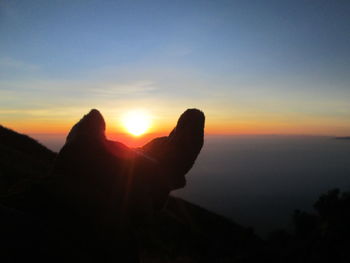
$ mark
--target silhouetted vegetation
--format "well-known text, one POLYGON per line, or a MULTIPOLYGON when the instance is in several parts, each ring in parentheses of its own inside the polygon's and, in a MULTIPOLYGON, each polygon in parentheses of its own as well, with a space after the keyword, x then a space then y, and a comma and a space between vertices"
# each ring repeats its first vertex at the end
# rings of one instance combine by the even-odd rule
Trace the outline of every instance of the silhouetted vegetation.
POLYGON ((314 205, 315 213, 309 213, 297 210, 293 214, 294 233, 290 234, 282 230, 272 233, 269 238, 269 243, 278 257, 278 262, 350 262, 350 253, 349 249, 350 243, 350 192, 345 192, 341 193, 339 189, 335 189, 321 195, 314 205))

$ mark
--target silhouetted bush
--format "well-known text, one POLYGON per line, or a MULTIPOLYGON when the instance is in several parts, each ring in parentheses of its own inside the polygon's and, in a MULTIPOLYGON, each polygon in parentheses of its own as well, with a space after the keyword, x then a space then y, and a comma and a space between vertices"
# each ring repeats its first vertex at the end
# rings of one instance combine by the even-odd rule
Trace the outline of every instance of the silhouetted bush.
POLYGON ((350 192, 345 192, 341 193, 339 189, 333 189, 321 195, 314 205, 315 213, 310 213, 298 210, 294 212, 293 216, 294 232, 289 235, 281 231, 273 233, 269 236, 268 242, 273 252, 272 253, 275 257, 276 262, 334 262, 341 263, 350 262, 350 192))

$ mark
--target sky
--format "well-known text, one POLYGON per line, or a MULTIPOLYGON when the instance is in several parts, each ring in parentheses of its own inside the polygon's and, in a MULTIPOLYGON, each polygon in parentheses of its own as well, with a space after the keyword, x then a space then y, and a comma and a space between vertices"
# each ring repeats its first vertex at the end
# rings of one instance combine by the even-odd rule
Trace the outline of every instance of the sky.
POLYGON ((106 119, 108 131, 112 133, 122 131, 120 119, 124 113, 134 109, 146 111, 152 118, 151 132, 167 132, 174 126, 179 115, 187 108, 200 108, 206 115, 206 132, 212 134, 273 134, 350 135, 350 2, 346 0, 240 1, 136 1, 71 0, 31 1, 0 0, 0 124, 24 133, 66 133, 74 123, 92 108, 98 108, 106 119))

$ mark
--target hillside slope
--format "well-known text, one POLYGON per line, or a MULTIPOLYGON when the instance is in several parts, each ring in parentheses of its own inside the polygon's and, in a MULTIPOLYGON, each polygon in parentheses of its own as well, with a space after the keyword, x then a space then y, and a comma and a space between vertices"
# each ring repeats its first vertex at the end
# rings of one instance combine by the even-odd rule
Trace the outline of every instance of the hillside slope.
POLYGON ((22 181, 31 180, 35 178, 45 176, 48 172, 56 156, 56 154, 30 137, 16 132, 0 125, 0 193, 5 191, 15 184, 17 184, 22 181))

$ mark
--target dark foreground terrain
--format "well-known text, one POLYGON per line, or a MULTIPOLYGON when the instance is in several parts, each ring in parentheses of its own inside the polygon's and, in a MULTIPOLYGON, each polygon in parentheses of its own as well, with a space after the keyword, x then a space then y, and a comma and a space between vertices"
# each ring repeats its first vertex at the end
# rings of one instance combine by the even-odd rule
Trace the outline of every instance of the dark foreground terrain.
MULTIPOLYGON (((146 225, 136 230, 139 247, 139 251, 142 262, 350 262, 350 195, 346 193, 341 193, 337 189, 321 196, 315 204, 315 215, 296 210, 293 217, 294 227, 294 233, 289 233, 283 230, 275 230, 266 241, 254 234, 254 230, 239 225, 225 218, 179 198, 170 197, 164 210, 158 213, 152 224, 146 225)), ((31 217, 27 216, 29 206, 37 212, 50 205, 50 201, 41 196, 36 190, 35 186, 36 182, 49 177, 51 167, 56 158, 56 154, 29 137, 0 126, 0 204, 2 205, 0 215, 0 262, 18 261, 32 257, 37 258, 45 244, 49 234, 42 235, 41 225, 31 223, 31 217)), ((61 251, 59 256, 64 260, 71 260, 65 257, 65 251, 61 251)), ((47 260, 59 257, 58 255, 49 254, 47 260)), ((71 249, 75 250, 73 241, 71 249)))

